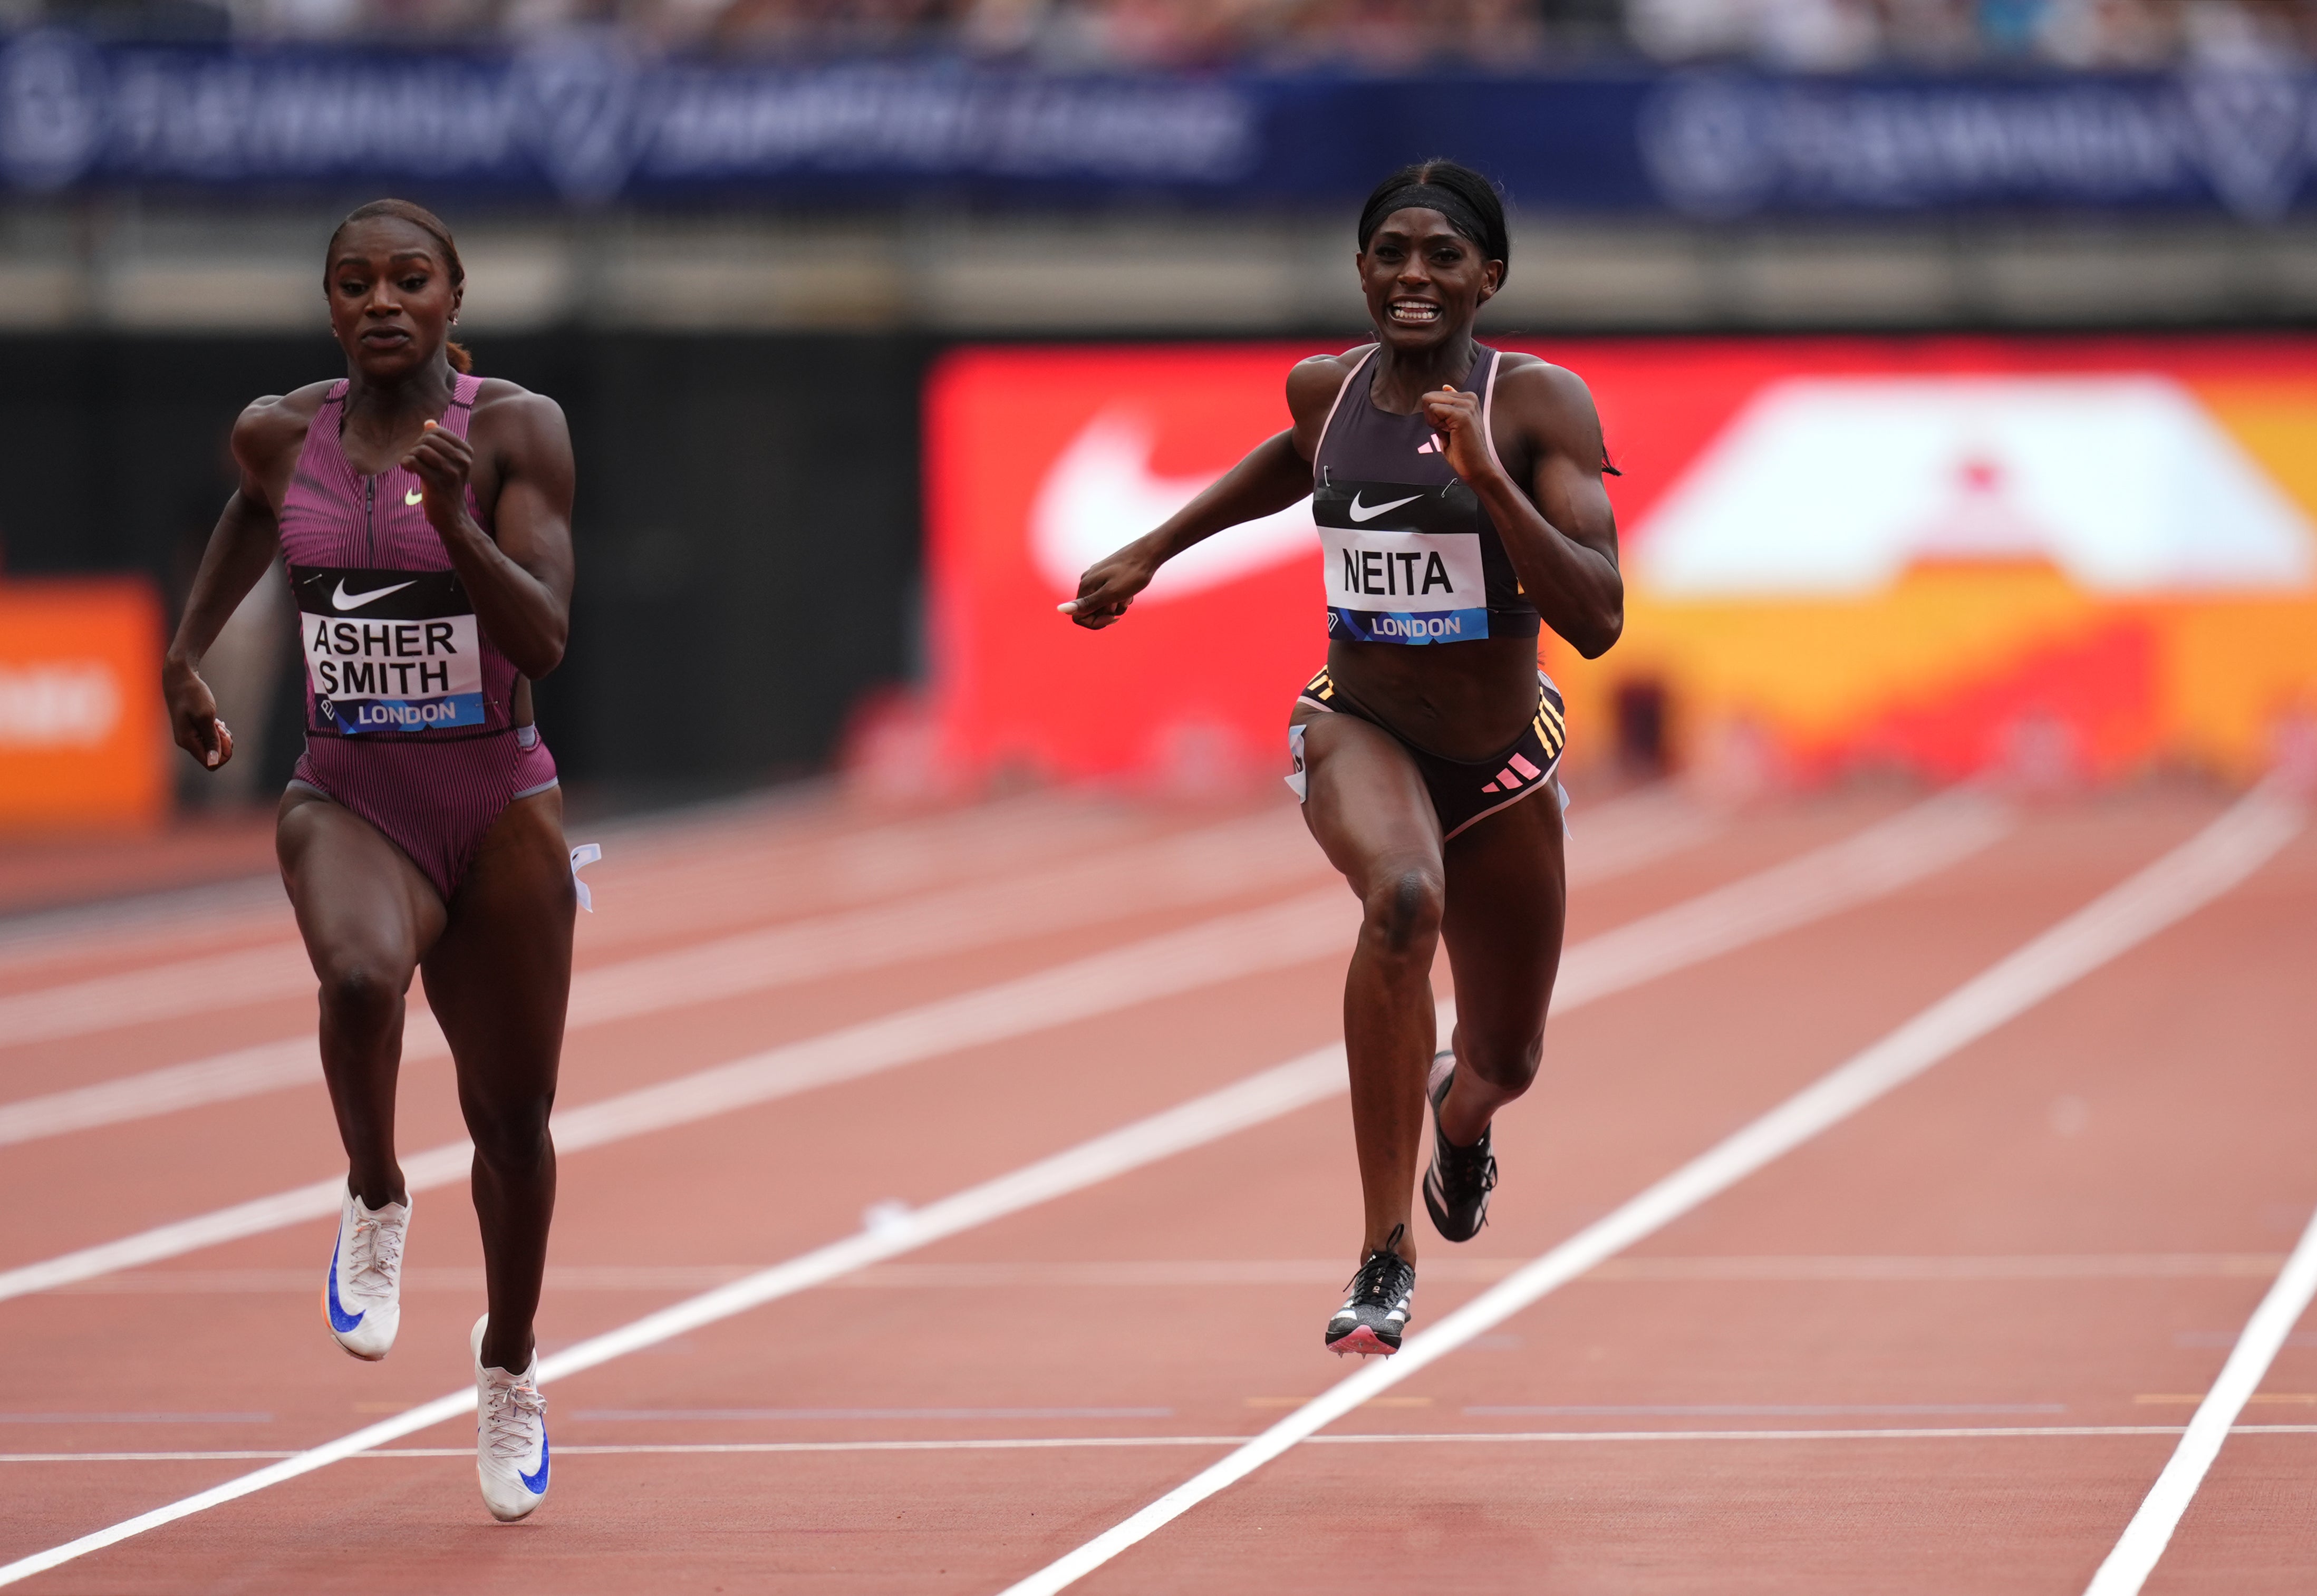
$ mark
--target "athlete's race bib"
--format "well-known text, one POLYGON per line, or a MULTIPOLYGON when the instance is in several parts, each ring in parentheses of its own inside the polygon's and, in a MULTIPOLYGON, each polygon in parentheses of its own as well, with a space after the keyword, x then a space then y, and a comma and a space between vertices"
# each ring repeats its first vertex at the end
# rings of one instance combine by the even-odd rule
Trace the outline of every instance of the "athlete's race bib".
POLYGON ((485 724, 479 630, 472 607, 455 572, 292 566, 291 576, 300 616, 303 647, 319 728, 351 736, 377 731, 415 732, 485 724))
POLYGON ((1325 548, 1329 634, 1364 641, 1411 645, 1473 640, 1490 636, 1480 536, 1473 532, 1428 532, 1324 526, 1319 529, 1325 548))

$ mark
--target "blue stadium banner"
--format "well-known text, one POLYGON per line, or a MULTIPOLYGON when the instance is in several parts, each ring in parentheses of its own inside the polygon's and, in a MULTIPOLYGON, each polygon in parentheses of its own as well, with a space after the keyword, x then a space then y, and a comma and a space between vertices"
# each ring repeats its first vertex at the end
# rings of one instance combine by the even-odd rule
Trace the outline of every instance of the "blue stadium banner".
POLYGON ((393 185, 425 193, 465 188, 580 203, 897 198, 931 192, 1015 203, 1077 203, 1129 192, 1228 203, 1343 203, 1398 162, 1445 153, 1490 169, 1524 209, 1684 214, 1704 218, 2043 208, 2218 210, 2257 220, 2280 218, 2317 200, 2317 76, 2259 68, 2122 76, 1784 77, 1738 72, 1574 76, 1061 75, 935 60, 802 64, 637 57, 611 35, 568 34, 510 52, 409 52, 371 48, 105 45, 46 29, 0 39, 0 186, 22 194, 112 187, 286 191, 393 185))

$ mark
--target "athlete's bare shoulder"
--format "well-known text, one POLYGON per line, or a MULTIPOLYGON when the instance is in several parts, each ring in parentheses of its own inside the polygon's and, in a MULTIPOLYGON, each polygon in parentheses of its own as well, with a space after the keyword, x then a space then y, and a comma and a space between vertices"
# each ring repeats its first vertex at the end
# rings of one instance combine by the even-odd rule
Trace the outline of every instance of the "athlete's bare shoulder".
POLYGON ((1561 453, 1589 459, 1601 456, 1601 426, 1589 389, 1575 372, 1531 354, 1506 352, 1498 382, 1497 405, 1499 415, 1511 422, 1530 440, 1561 453))
POLYGON ((1293 366, 1287 379, 1286 395, 1293 421, 1295 447, 1307 459, 1314 458, 1327 417, 1346 380, 1375 346, 1372 343, 1357 346, 1340 354, 1312 356, 1293 366))
POLYGON ((237 419, 231 436, 231 450, 247 484, 266 487, 265 499, 275 502, 304 442, 309 424, 326 399, 334 383, 327 380, 307 385, 284 395, 264 395, 252 401, 237 419))
POLYGON ((507 379, 484 379, 474 400, 474 435, 497 448, 526 454, 540 450, 569 454, 568 426, 558 402, 507 379))

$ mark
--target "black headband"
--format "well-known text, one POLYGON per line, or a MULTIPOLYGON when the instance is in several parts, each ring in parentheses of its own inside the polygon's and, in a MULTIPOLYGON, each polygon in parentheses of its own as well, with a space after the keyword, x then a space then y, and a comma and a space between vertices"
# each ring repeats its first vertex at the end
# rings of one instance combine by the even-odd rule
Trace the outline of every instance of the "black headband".
MULTIPOLYGON (((1460 194, 1437 184, 1417 182, 1391 191, 1373 210, 1377 225, 1398 210, 1412 208, 1432 210, 1443 215, 1454 231, 1487 250, 1496 247, 1490 243, 1487 227, 1474 207, 1460 194)), ((1360 240, 1364 249, 1368 239, 1360 240)))

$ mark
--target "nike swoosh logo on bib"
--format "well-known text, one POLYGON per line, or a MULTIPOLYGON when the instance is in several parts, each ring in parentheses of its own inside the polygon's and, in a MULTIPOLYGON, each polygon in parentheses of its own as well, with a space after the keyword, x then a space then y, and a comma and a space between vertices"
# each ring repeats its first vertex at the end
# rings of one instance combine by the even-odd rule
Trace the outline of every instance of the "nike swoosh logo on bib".
POLYGON ((357 594, 348 594, 342 578, 332 596, 334 608, 342 612, 354 609, 412 585, 413 582, 406 582, 383 587, 357 594))
POLYGON ((1363 506, 1356 493, 1347 511, 1355 523, 1363 523, 1391 510, 1414 502, 1424 495, 1420 493, 1401 499, 1373 506, 1363 506))

